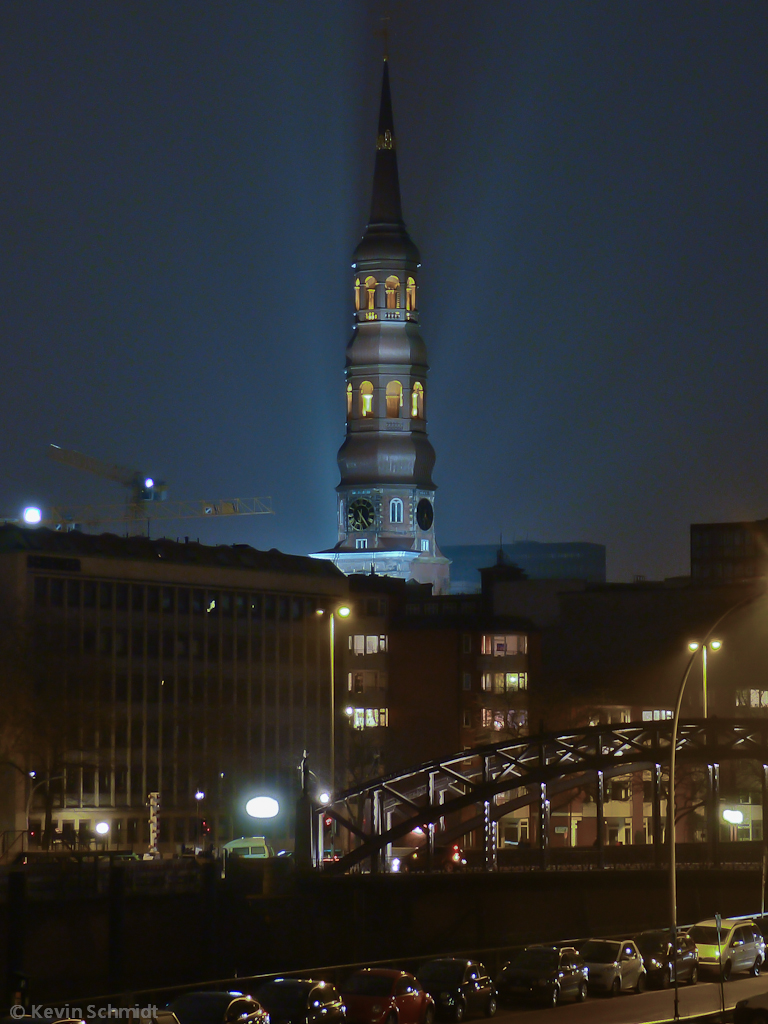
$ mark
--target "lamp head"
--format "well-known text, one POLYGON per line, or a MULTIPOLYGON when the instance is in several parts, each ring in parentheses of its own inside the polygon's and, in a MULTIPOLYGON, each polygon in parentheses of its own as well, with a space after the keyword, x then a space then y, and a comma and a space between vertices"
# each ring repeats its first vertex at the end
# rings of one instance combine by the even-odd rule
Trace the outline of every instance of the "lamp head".
POLYGON ((337 609, 337 613, 340 618, 346 618, 350 616, 351 612, 351 608, 347 606, 342 606, 337 609))
POLYGON ((700 646, 699 642, 695 641, 690 641, 687 646, 690 652, 696 652, 700 646))
POLYGON ((710 650, 714 651, 718 651, 722 646, 722 642, 718 640, 711 640, 709 643, 710 650))

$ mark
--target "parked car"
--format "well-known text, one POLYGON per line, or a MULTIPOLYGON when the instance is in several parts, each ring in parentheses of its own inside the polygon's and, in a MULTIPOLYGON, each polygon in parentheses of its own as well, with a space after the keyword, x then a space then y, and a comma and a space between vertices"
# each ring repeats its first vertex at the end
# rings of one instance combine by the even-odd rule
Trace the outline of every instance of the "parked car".
POLYGON ((167 1009, 173 1012, 181 1024, 259 1024, 270 1024, 269 1014, 253 996, 237 991, 198 991, 186 993, 168 1003, 167 1009))
POLYGON ((700 922, 688 929, 687 933, 697 945, 699 952, 699 969, 708 973, 717 975, 721 973, 724 981, 728 981, 733 973, 745 971, 755 976, 759 974, 766 955, 765 941, 756 924, 750 920, 722 919, 720 924, 719 945, 717 923, 715 919, 709 919, 700 922))
POLYGON ((642 956, 649 985, 660 988, 667 988, 675 977, 675 959, 676 961, 678 983, 684 982, 695 984, 698 979, 698 949, 693 939, 685 933, 677 933, 677 958, 673 954, 670 931, 666 930, 656 930, 641 933, 634 938, 642 956))
POLYGON ((733 1018, 734 1024, 768 1024, 768 992, 763 992, 739 1001, 735 1005, 733 1018))
POLYGON ((353 972, 340 987, 342 998, 347 1008, 347 1017, 351 1024, 432 1024, 435 1013, 434 1001, 412 974, 392 969, 368 968, 353 972))
POLYGON ((497 1009, 497 995, 495 987, 484 965, 476 961, 457 958, 441 958, 424 963, 418 971, 416 977, 435 1002, 437 1015, 459 1023, 470 1013, 482 1013, 489 1017, 493 1017, 497 1009))
POLYGON ((256 993, 256 997, 269 1013, 271 1024, 317 1024, 322 1021, 326 1024, 339 1024, 346 1019, 346 1008, 336 988, 327 982, 307 979, 292 979, 278 978, 263 985, 256 993))
POLYGON ((621 991, 632 990, 640 992, 646 988, 647 978, 642 956, 635 942, 629 939, 619 941, 613 940, 591 939, 582 944, 579 948, 582 957, 589 970, 589 989, 598 992, 604 992, 612 996, 618 995, 621 991))
POLYGON ((535 1000, 553 1006, 558 1004, 563 997, 572 997, 581 1002, 586 998, 588 983, 588 971, 583 959, 575 948, 569 947, 559 948, 541 945, 528 947, 520 951, 503 968, 496 985, 499 998, 504 1004, 524 1000, 535 1000))

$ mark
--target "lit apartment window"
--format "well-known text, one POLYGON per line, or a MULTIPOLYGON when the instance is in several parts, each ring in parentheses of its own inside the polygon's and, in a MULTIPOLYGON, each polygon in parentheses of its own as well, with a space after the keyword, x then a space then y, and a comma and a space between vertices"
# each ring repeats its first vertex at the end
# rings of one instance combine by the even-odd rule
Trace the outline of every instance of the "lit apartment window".
POLYGON ((359 694, 373 690, 387 688, 387 673, 373 670, 361 670, 348 673, 348 691, 359 694))
POLYGON ((349 648, 355 655, 386 653, 388 644, 386 635, 362 635, 358 634, 349 636, 349 648))
POLYGON ((488 692, 503 693, 512 693, 527 690, 527 673, 522 672, 515 673, 487 672, 482 674, 482 689, 488 692))
POLYGON ((368 542, 367 538, 355 538, 355 548, 358 550, 363 550, 368 548, 368 542))
POLYGON ((768 690, 762 689, 744 689, 736 692, 736 706, 740 708, 749 708, 753 709, 762 708, 768 708, 768 690))
POLYGON ((358 730, 371 728, 388 727, 388 708, 356 708, 353 710, 352 723, 354 728, 358 730))
MULTIPOLYGON (((664 709, 657 710, 642 710, 642 721, 657 721, 671 719, 673 718, 673 711, 664 709)), ((597 721, 593 724, 599 724, 597 721)))
POLYGON ((482 655, 504 656, 522 654, 527 654, 527 637, 522 634, 514 634, 510 635, 484 635, 482 639, 482 655))

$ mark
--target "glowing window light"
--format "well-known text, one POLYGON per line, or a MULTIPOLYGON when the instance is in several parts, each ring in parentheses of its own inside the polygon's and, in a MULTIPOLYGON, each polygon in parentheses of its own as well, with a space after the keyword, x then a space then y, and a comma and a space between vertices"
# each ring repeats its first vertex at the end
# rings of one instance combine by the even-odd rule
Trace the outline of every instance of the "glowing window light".
POLYGON ((42 513, 40 508, 34 506, 24 507, 22 514, 23 521, 28 525, 38 525, 42 520, 42 513))
POLYGON ((743 823, 744 818, 743 814, 740 810, 732 809, 724 809, 722 815, 723 819, 730 824, 735 825, 739 825, 743 823))

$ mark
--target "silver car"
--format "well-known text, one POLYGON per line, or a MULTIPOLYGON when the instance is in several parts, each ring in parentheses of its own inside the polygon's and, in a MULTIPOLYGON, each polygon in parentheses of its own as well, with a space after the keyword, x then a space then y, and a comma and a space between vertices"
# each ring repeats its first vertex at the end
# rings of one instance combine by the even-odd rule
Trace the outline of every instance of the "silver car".
POLYGON ((589 990, 597 992, 605 992, 612 996, 628 990, 640 992, 646 988, 647 982, 646 973, 642 957, 634 941, 629 939, 621 941, 612 940, 592 939, 580 945, 579 951, 589 970, 589 990))
POLYGON ((720 924, 719 945, 716 919, 707 919, 688 929, 687 933, 695 942, 699 951, 699 967, 700 971, 719 974, 722 969, 722 978, 726 982, 734 972, 746 971, 757 977, 765 960, 766 950, 765 941, 756 924, 750 920, 722 919, 720 924))

